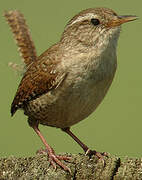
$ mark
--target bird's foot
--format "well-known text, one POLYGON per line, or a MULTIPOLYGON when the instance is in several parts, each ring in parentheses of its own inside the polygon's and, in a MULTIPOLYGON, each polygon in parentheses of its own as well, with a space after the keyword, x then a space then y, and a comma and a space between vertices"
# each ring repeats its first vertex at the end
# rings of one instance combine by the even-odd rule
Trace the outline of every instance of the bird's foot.
POLYGON ((50 163, 53 167, 54 169, 58 168, 56 166, 57 164, 65 170, 70 172, 71 174, 71 172, 70 168, 69 168, 60 161, 62 160, 66 160, 64 161, 69 160, 72 158, 70 157, 69 157, 61 155, 56 155, 53 149, 50 151, 49 151, 46 149, 41 149, 37 151, 37 153, 42 154, 46 153, 47 154, 48 152, 49 161, 50 163))
POLYGON ((108 154, 105 152, 101 153, 94 150, 92 150, 88 149, 85 153, 85 155, 88 155, 90 157, 93 155, 97 156, 99 159, 103 158, 104 156, 108 157, 108 154))
POLYGON ((94 150, 92 150, 88 149, 85 153, 85 155, 89 156, 90 159, 92 156, 93 155, 97 156, 103 163, 105 165, 104 157, 108 157, 108 154, 105 152, 101 153, 94 150))

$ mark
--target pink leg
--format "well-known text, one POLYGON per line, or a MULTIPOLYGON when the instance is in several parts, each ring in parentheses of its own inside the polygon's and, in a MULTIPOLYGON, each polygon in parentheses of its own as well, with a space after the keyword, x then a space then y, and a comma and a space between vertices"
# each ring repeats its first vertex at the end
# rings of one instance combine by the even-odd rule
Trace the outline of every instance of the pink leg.
POLYGON ((85 154, 89 156, 90 158, 92 155, 96 155, 99 159, 103 159, 103 156, 107 156, 107 153, 101 153, 94 151, 96 150, 91 150, 82 142, 71 132, 69 127, 67 128, 62 129, 62 130, 72 137, 82 148, 85 152, 85 154))
POLYGON ((33 126, 32 126, 34 130, 40 138, 44 145, 45 145, 46 149, 48 152, 49 160, 52 166, 56 169, 56 164, 57 164, 65 170, 71 172, 69 168, 63 164, 60 160, 68 160, 72 159, 70 157, 62 156, 57 156, 52 148, 47 143, 45 139, 41 133, 37 125, 33 126))

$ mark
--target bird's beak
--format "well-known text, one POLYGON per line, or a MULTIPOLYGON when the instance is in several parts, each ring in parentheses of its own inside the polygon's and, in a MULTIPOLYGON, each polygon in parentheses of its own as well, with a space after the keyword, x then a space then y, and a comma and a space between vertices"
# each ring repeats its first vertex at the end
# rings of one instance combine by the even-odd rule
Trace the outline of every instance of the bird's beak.
POLYGON ((112 20, 107 23, 106 26, 107 27, 109 27, 107 28, 111 27, 109 28, 119 26, 124 23, 131 21, 133 21, 139 18, 136 16, 130 15, 126 15, 124 16, 117 16, 117 19, 112 20))

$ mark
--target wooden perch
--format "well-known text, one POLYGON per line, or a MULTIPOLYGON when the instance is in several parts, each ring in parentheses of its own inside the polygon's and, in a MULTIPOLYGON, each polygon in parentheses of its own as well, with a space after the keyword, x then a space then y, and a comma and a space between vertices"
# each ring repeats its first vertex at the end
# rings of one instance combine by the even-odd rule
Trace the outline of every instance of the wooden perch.
POLYGON ((2 158, 0 160, 0 179, 5 180, 13 180, 20 179, 24 180, 35 179, 46 180, 44 179, 51 180, 142 180, 142 159, 140 158, 126 158, 122 160, 120 158, 113 156, 105 157, 105 164, 100 160, 98 160, 98 158, 94 156, 90 159, 86 156, 82 154, 75 155, 67 154, 73 158, 70 162, 65 162, 65 163, 71 170, 71 174, 68 172, 66 172, 58 166, 56 170, 52 169, 54 168, 50 166, 48 159, 48 157, 46 154, 40 155, 42 154, 37 154, 37 155, 33 157, 17 158, 16 157, 2 158))

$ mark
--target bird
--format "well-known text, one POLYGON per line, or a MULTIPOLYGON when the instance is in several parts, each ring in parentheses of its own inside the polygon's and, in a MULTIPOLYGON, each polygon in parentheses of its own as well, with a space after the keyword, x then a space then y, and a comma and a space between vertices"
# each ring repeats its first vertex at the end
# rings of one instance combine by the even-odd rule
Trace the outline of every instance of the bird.
POLYGON ((99 158, 102 158, 103 154, 91 149, 76 137, 72 132, 70 128, 74 125, 83 120, 93 113, 104 98, 113 80, 117 66, 117 46, 122 24, 131 21, 136 20, 138 16, 130 15, 119 16, 112 10, 108 8, 99 8, 91 8, 83 10, 76 15, 67 23, 59 41, 50 47, 38 57, 30 61, 27 65, 24 73, 11 106, 11 115, 13 116, 18 109, 22 109, 27 117, 28 115, 28 122, 31 128, 32 127, 43 143, 48 153, 49 160, 51 165, 56 168, 57 164, 66 171, 71 171, 61 160, 70 160, 70 157, 56 155, 52 147, 47 142, 39 129, 39 124, 59 128, 73 138, 81 147, 84 150, 85 154, 90 156, 95 155, 99 158))

